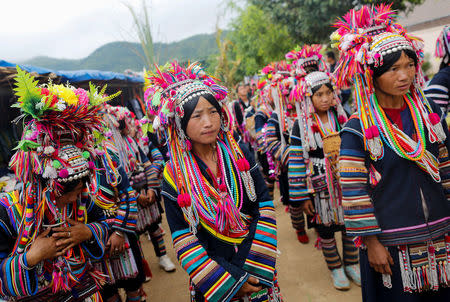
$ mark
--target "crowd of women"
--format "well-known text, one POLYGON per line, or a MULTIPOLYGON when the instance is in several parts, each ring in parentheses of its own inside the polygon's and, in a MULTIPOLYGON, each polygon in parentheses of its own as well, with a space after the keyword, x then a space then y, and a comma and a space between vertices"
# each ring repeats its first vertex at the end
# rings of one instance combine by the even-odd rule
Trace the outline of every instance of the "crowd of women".
MULTIPOLYGON (((315 246, 321 249, 334 287, 341 290, 349 289, 350 280, 362 287, 363 301, 450 301, 450 295, 450 137, 445 119, 449 98, 450 29, 447 25, 438 39, 436 54, 442 58, 441 69, 425 90, 421 69, 423 43, 395 22, 395 14, 387 4, 352 10, 336 22, 331 44, 339 50, 339 59, 332 74, 323 58, 320 45, 303 45, 286 54, 286 60, 267 64, 254 91, 244 85, 237 85, 237 101, 227 102, 227 89, 197 64, 182 66, 175 62, 147 73, 145 88, 146 117, 139 120, 126 107, 113 107, 106 103, 116 95, 105 96, 105 90, 90 85, 90 90, 55 84, 38 85, 32 76, 18 68, 15 89, 24 127, 22 136, 10 165, 21 185, 19 189, 2 196, 0 200, 0 294, 5 299, 19 301, 121 301, 120 289, 124 289, 126 301, 143 301, 147 298, 142 285, 151 275, 139 241, 146 237, 151 241, 160 265, 166 272, 176 269, 166 254, 160 215, 165 212, 178 262, 188 275, 191 301, 283 301, 276 271, 277 233, 273 191, 277 186, 299 241, 303 244, 310 242, 305 228, 313 228, 317 237, 315 246), (345 112, 340 100, 340 90, 353 89, 355 113, 345 112), (342 254, 338 252, 335 232, 341 232, 342 254)), ((309 273, 296 267, 299 275, 309 273)))

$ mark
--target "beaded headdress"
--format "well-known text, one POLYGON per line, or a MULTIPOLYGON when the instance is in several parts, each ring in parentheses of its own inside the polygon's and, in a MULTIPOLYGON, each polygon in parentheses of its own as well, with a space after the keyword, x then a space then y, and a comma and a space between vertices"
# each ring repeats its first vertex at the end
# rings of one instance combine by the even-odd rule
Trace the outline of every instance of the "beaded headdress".
POLYGON ((289 52, 285 55, 286 59, 292 60, 293 71, 296 77, 300 77, 304 76, 308 73, 306 69, 311 66, 316 66, 318 71, 327 71, 327 67, 326 63, 323 58, 322 54, 320 54, 322 47, 320 44, 315 44, 311 45, 305 45, 301 48, 298 46, 293 50, 289 52))
MULTIPOLYGON (((432 143, 445 140, 445 137, 439 115, 433 112, 429 103, 422 92, 423 78, 421 67, 423 60, 423 45, 422 40, 409 34, 401 25, 395 22, 395 12, 390 9, 391 5, 380 4, 376 6, 364 6, 358 10, 351 10, 333 25, 338 28, 331 36, 334 46, 340 50, 340 57, 338 66, 335 72, 338 87, 354 85, 354 93, 360 122, 364 137, 364 145, 374 160, 382 158, 384 153, 384 145, 387 145, 401 157, 418 162, 419 166, 424 167, 429 171, 435 170, 435 161, 427 155, 423 138, 417 144, 407 137, 387 121, 374 93, 373 72, 375 68, 383 65, 383 58, 389 54, 404 50, 412 50, 416 55, 418 59, 415 78, 406 97, 408 98, 407 102, 416 114, 418 121, 422 120, 428 129, 429 139, 432 143), (412 148, 413 152, 403 150, 406 145, 412 148), (392 137, 388 134, 393 131, 400 132, 392 137)), ((438 175, 433 171, 433 178, 438 179, 438 175)))
POLYGON ((436 42, 435 56, 439 58, 443 58, 445 61, 445 63, 448 63, 450 59, 450 25, 446 25, 441 32, 436 42))
POLYGON ((316 88, 328 84, 332 86, 334 99, 332 105, 336 108, 337 118, 338 119, 330 121, 330 123, 342 125, 347 121, 347 118, 338 96, 338 90, 331 74, 325 72, 315 71, 301 78, 290 94, 290 99, 296 101, 297 119, 298 117, 301 133, 302 145, 306 152, 320 148, 322 148, 322 137, 324 134, 315 117, 315 109, 312 101, 313 91, 316 88))
POLYGON ((22 115, 18 118, 23 118, 25 124, 22 136, 16 149, 18 149, 11 159, 10 166, 15 173, 18 180, 24 183, 33 182, 38 177, 47 181, 47 185, 56 195, 60 194, 61 184, 87 176, 90 169, 94 169, 94 165, 91 159, 96 156, 96 134, 102 130, 102 121, 100 112, 102 104, 115 96, 103 97, 106 86, 100 91, 91 84, 89 91, 67 85, 56 85, 51 83, 39 86, 32 76, 18 67, 17 72, 15 91, 19 101, 13 106, 20 108, 22 115))
POLYGON ((180 66, 177 62, 173 62, 170 66, 166 66, 161 69, 157 68, 155 73, 149 75, 147 88, 144 96, 149 113, 155 116, 153 123, 153 129, 157 131, 160 127, 166 129, 171 128, 179 138, 182 145, 185 149, 189 149, 189 143, 186 135, 181 126, 181 121, 184 115, 184 105, 195 97, 206 95, 211 95, 219 102, 223 110, 222 121, 222 126, 224 131, 228 130, 231 124, 232 120, 231 116, 223 105, 226 99, 227 93, 227 88, 217 84, 217 80, 205 73, 198 63, 193 63, 185 69, 180 66))
MULTIPOLYGON (((87 223, 87 210, 86 205, 91 195, 97 188, 96 178, 94 175, 96 168, 94 161, 103 150, 100 146, 103 127, 101 110, 104 103, 117 95, 103 96, 107 86, 100 90, 91 84, 89 91, 67 85, 58 85, 50 83, 39 86, 31 75, 17 67, 16 85, 14 89, 18 100, 14 106, 19 108, 22 114, 17 120, 23 119, 24 129, 15 154, 11 158, 10 167, 15 172, 17 179, 23 183, 23 189, 14 204, 21 213, 21 219, 13 222, 18 224, 17 237, 12 254, 22 254, 37 237, 46 223, 50 226, 55 225, 68 226, 68 217, 83 223, 87 223), (82 189, 81 195, 75 202, 60 210, 57 204, 57 197, 62 196, 65 183, 89 177, 91 183, 82 189), (74 211, 71 213, 65 210, 70 208, 74 211)), ((85 271, 73 268, 86 265, 83 248, 75 253, 72 248, 64 255, 55 259, 44 261, 44 274, 50 274, 52 291, 70 290, 85 271)), ((103 277, 92 270, 91 274, 96 282, 102 282, 103 277)))
POLYGON ((206 185, 201 189, 195 186, 200 183, 204 183, 191 151, 191 143, 181 125, 181 121, 184 116, 184 106, 196 98, 202 96, 211 95, 220 105, 221 127, 218 137, 217 150, 221 150, 233 159, 227 164, 240 172, 233 174, 236 182, 242 184, 241 189, 245 190, 250 200, 256 200, 253 182, 249 170, 249 164, 239 146, 234 139, 230 127, 232 119, 225 103, 228 89, 218 84, 218 80, 209 75, 196 63, 189 65, 186 69, 175 62, 163 67, 156 67, 156 71, 148 76, 145 94, 145 101, 150 114, 154 115, 153 129, 162 131, 167 140, 171 165, 173 167, 178 197, 177 201, 183 212, 186 220, 194 233, 199 222, 221 233, 228 232, 230 226, 234 226, 239 230, 243 231, 242 218, 240 212, 239 200, 233 200, 227 197, 232 195, 225 194, 229 188, 225 185, 221 185, 219 189, 206 185), (213 205, 219 208, 213 218, 205 206, 215 195, 219 200, 213 205), (211 191, 206 196, 204 191, 205 187, 209 187, 211 191))

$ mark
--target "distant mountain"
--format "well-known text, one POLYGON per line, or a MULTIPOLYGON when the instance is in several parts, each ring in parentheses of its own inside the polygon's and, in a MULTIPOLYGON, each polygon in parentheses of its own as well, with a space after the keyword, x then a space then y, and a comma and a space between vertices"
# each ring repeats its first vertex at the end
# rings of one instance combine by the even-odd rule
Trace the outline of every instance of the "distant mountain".
MULTIPOLYGON (((113 42, 104 45, 98 48, 87 57, 79 60, 64 59, 60 59, 42 56, 36 57, 23 62, 22 63, 51 69, 64 70, 94 69, 108 71, 122 72, 127 69, 136 71, 140 71, 145 67, 142 50, 139 43, 127 42, 113 42)), ((194 61, 204 61, 213 54, 218 53, 215 34, 199 34, 177 42, 167 43, 155 43, 154 48, 159 65, 171 60, 176 59, 181 62, 189 60, 194 61)))

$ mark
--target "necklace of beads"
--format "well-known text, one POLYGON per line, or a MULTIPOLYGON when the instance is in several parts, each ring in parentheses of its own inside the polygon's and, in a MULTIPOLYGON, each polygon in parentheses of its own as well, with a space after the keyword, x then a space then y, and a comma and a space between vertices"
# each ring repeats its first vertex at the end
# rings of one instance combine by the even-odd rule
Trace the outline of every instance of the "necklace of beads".
POLYGON ((328 123, 330 127, 331 128, 327 128, 320 118, 317 113, 313 113, 313 116, 315 121, 318 126, 319 131, 322 137, 329 135, 338 131, 337 126, 338 124, 335 115, 330 111, 332 110, 328 110, 327 113, 328 119, 328 123))
POLYGON ((196 160, 190 151, 188 156, 189 164, 187 165, 188 173, 192 173, 192 190, 195 196, 193 199, 196 205, 195 207, 202 221, 213 227, 221 233, 231 231, 239 233, 246 232, 246 226, 241 217, 240 212, 243 203, 242 186, 242 182, 237 165, 228 148, 225 144, 219 140, 216 148, 220 178, 220 182, 219 189, 214 187, 201 172, 196 160), (229 175, 229 181, 226 175, 229 175))
POLYGON ((387 117, 384 111, 379 105, 375 94, 373 94, 373 108, 374 115, 378 123, 378 127, 381 127, 383 131, 379 131, 384 142, 399 156, 412 161, 417 161, 423 158, 426 148, 426 141, 422 117, 416 105, 413 101, 409 93, 404 96, 404 99, 408 106, 413 120, 415 131, 418 137, 418 142, 414 148, 403 138, 399 129, 395 127, 387 117))

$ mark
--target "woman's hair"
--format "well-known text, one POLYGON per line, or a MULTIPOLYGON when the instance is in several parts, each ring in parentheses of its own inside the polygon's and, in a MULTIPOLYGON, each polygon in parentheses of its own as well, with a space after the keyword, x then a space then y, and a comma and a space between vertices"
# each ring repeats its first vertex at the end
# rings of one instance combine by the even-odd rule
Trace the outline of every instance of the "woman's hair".
POLYGON ((314 86, 311 90, 312 91, 312 95, 313 95, 324 85, 330 89, 332 91, 333 91, 333 87, 331 83, 328 82, 328 83, 321 85, 314 86))
POLYGON ((184 116, 181 120, 181 125, 182 129, 186 134, 186 128, 191 116, 197 105, 200 98, 201 97, 203 97, 212 105, 218 110, 219 114, 221 114, 221 107, 219 103, 214 96, 208 93, 209 94, 206 94, 194 97, 183 105, 184 112, 184 116))
POLYGON ((304 69, 308 74, 316 71, 320 71, 319 70, 317 63, 313 63, 313 64, 306 66, 304 69))
POLYGON ((125 129, 126 128, 126 124, 125 119, 122 119, 118 121, 119 126, 118 127, 118 128, 120 131, 125 129))
POLYGON ((66 183, 62 184, 62 194, 65 194, 70 192, 74 190, 80 183, 84 184, 90 181, 88 176, 84 176, 83 178, 74 180, 66 183))
POLYGON ((413 59, 415 65, 417 66, 418 62, 418 59, 416 53, 412 50, 408 49, 404 49, 404 50, 394 52, 389 54, 385 56, 383 56, 383 65, 382 65, 378 67, 374 67, 372 64, 373 72, 373 78, 377 78, 384 74, 386 72, 400 59, 402 52, 410 58, 413 59))

